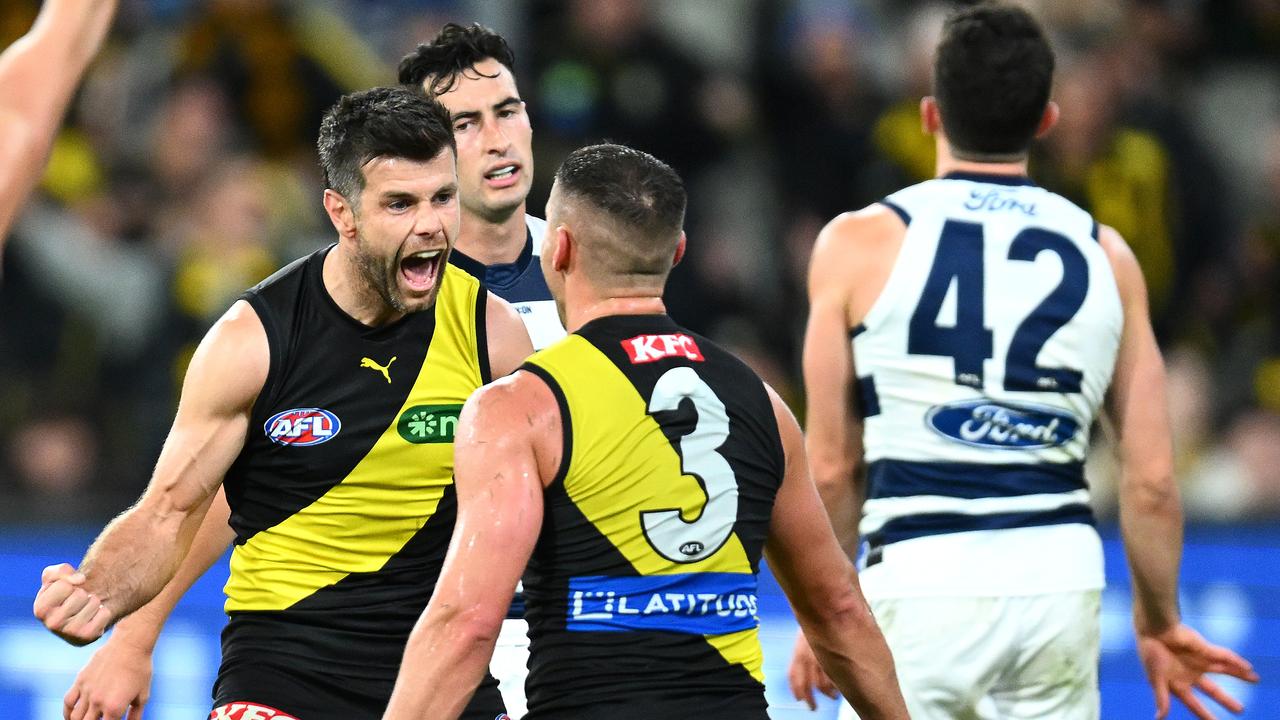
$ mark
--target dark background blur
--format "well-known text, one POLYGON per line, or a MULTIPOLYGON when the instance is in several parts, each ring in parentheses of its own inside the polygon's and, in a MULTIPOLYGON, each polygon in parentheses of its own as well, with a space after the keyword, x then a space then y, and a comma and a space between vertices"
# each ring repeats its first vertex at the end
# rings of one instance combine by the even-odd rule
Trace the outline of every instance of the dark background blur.
MULTIPOLYGON (((448 21, 480 20, 508 36, 517 52, 517 77, 535 124, 536 181, 529 211, 539 213, 554 169, 569 149, 605 138, 645 148, 676 166, 690 186, 689 258, 672 277, 669 302, 675 318, 738 349, 801 411, 797 350, 805 316, 803 276, 814 237, 824 221, 932 174, 932 140, 920 133, 916 103, 928 91, 931 54, 947 6, 894 0, 706 0, 436 1, 124 0, 112 39, 90 72, 56 147, 42 190, 12 234, 0 302, 0 518, 98 520, 119 511, 141 492, 172 416, 183 369, 195 343, 241 290, 333 236, 322 212, 313 141, 322 112, 342 93, 392 81, 397 59, 448 21)), ((1179 473, 1190 518, 1218 521, 1280 515, 1280 3, 1276 0, 1085 0, 1068 3, 1030 2, 1052 32, 1059 63, 1055 97, 1062 107, 1062 124, 1036 150, 1031 174, 1120 230, 1138 254, 1151 289, 1152 310, 1169 365, 1179 473)), ((0 11, 0 46, 30 27, 37 0, 5 0, 0 11)), ((1113 500, 1105 445, 1092 473, 1104 514, 1113 500)))
MULTIPOLYGON (((448 21, 480 21, 507 35, 517 53, 517 79, 533 118, 537 176, 529 210, 540 215, 553 170, 571 148, 605 138, 645 148, 679 169, 690 188, 689 255, 670 281, 669 306, 676 319, 737 349, 802 412, 798 356, 805 315, 804 280, 812 240, 826 220, 932 175, 933 140, 921 134, 916 106, 929 87, 931 52, 948 6, 901 0, 436 0, 123 0, 112 38, 89 74, 53 153, 47 177, 6 246, 0 298, 0 512, 14 613, 27 612, 38 572, 9 576, 41 563, 45 533, 73 538, 59 546, 73 562, 93 531, 141 493, 172 417, 183 370, 196 342, 239 293, 278 266, 334 239, 321 207, 314 143, 320 115, 341 93, 392 82, 397 59, 448 21)), ((1034 151, 1032 177, 1077 202, 1126 236, 1143 266, 1168 367, 1178 475, 1193 532, 1188 550, 1189 606, 1218 624, 1215 640, 1274 649, 1280 635, 1276 521, 1280 518, 1280 0, 1039 0, 1028 3, 1050 29, 1057 53, 1061 125, 1034 151)), ((21 674, 55 704, 80 661, 22 621, 13 637, 42 639, 0 642, 0 668, 27 667, 27 648, 58 667, 56 674, 21 674)), ((1114 514, 1114 464, 1101 441, 1089 475, 1102 516, 1114 514)), ((27 31, 38 0, 1 0, 0 48, 27 31)), ((1108 595, 1114 651, 1126 650, 1127 595, 1108 595)), ((1145 703, 1140 672, 1129 659, 1118 681, 1104 659, 1104 699, 1122 681, 1145 703)), ((181 677, 183 700, 198 710, 207 684, 181 677)), ((1123 577, 1123 564, 1111 544, 1110 575, 1123 577)))

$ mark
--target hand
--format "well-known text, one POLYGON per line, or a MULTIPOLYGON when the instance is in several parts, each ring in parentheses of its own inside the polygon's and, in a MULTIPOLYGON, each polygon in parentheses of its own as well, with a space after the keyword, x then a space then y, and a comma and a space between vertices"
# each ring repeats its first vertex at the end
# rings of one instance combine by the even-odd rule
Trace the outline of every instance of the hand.
POLYGON ((1259 678, 1249 663, 1231 650, 1211 644, 1195 631, 1185 625, 1179 624, 1159 633, 1138 632, 1138 651, 1156 698, 1156 718, 1165 718, 1170 708, 1170 694, 1176 697, 1195 715, 1202 720, 1214 720, 1214 715, 1207 710, 1192 691, 1194 686, 1232 713, 1238 714, 1243 711, 1243 705, 1222 690, 1206 673, 1226 674, 1250 682, 1257 682, 1259 678))
POLYGON ((816 702, 812 692, 815 687, 826 696, 835 699, 838 694, 837 688, 822 668, 802 632, 798 632, 792 659, 789 669, 788 676, 793 696, 807 705, 810 710, 816 710, 816 702))
POLYGON ((33 614, 51 631, 70 644, 81 646, 93 642, 101 636, 112 620, 110 610, 95 597, 84 589, 85 576, 69 564, 47 566, 42 572, 41 585, 33 606, 33 614))
POLYGON ((102 647, 98 649, 78 675, 64 698, 63 716, 64 720, 130 720, 141 720, 143 709, 149 698, 152 667, 150 648, 144 648, 125 640, 118 628, 102 647))

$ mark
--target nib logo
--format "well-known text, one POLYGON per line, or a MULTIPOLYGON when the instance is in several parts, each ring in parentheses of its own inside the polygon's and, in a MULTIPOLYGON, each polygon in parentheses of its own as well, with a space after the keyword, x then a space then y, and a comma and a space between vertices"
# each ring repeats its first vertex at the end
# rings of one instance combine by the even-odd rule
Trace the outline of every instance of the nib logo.
POLYGON ((243 702, 236 702, 227 704, 214 708, 210 714, 209 720, 298 720, 293 716, 268 706, 243 702))
POLYGON ((441 443, 452 443, 455 436, 461 405, 418 405, 409 408, 402 413, 397 423, 397 429, 401 437, 408 442, 416 444, 441 443))

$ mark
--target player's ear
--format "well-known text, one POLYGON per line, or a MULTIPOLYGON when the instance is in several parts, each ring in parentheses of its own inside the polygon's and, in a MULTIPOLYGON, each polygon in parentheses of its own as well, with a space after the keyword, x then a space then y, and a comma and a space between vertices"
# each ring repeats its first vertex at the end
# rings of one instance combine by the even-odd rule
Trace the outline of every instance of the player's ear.
POLYGON ((1038 139, 1043 137, 1049 133, 1057 123, 1060 117, 1060 109, 1056 102, 1049 101, 1046 106, 1043 114, 1036 131, 1035 136, 1038 139))
POLYGON ((931 135, 936 135, 940 130, 942 126, 940 113, 936 99, 932 96, 926 96, 921 99, 920 106, 921 125, 923 133, 931 135))
POLYGON ((687 242, 687 238, 685 232, 681 231, 679 239, 676 246, 672 265, 673 267, 679 264, 685 255, 687 242))
POLYGON ((357 232, 354 209, 350 203, 343 195, 332 189, 325 189, 323 199, 323 203, 328 216, 340 236, 344 238, 354 238, 357 232))
POLYGON ((560 225, 556 227, 554 239, 554 246, 552 254, 552 268, 558 272, 566 272, 573 254, 575 240, 569 228, 564 225, 560 225))

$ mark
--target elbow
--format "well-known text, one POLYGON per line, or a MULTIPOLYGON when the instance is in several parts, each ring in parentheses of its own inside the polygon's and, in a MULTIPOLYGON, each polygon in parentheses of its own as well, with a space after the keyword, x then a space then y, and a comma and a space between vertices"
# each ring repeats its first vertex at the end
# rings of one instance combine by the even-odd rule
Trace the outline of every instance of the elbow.
POLYGON ((825 505, 831 507, 834 501, 848 493, 852 490, 854 481, 854 464, 842 458, 815 458, 810 461, 811 472, 814 482, 825 505))
POLYGON ((1127 506, 1138 512, 1154 512, 1181 507, 1178 487, 1174 479, 1171 466, 1162 465, 1158 467, 1151 467, 1124 473, 1121 483, 1120 490, 1122 507, 1127 506))

